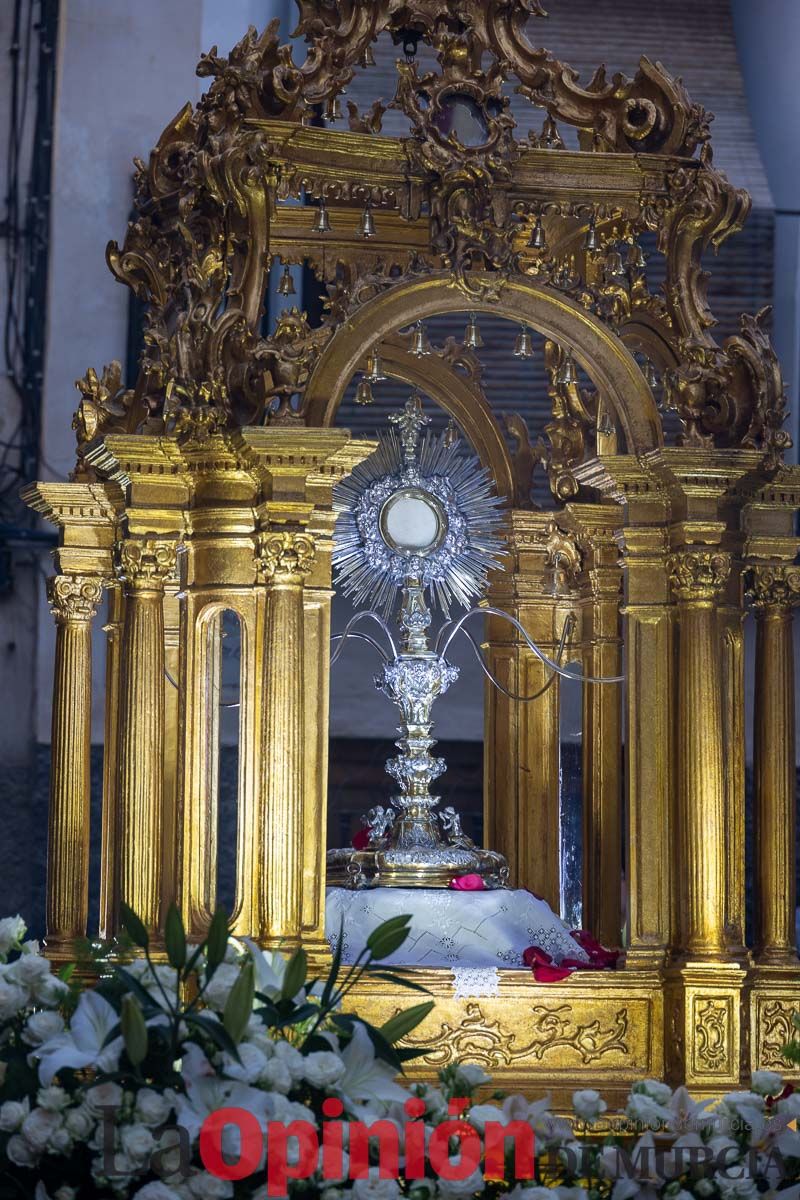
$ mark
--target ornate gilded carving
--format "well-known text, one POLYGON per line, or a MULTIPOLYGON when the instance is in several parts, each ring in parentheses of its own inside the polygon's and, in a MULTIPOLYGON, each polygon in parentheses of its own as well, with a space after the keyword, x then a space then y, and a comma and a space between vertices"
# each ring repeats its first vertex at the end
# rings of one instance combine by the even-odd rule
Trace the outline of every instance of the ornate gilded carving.
POLYGON ((517 1033, 504 1029, 499 1021, 488 1021, 478 1003, 470 1002, 459 1026, 443 1021, 437 1036, 406 1037, 403 1042, 410 1046, 426 1046, 433 1042, 433 1047, 422 1059, 428 1065, 438 1067, 466 1058, 492 1069, 528 1057, 540 1062, 552 1050, 567 1048, 574 1050, 585 1065, 613 1052, 627 1053, 628 1011, 623 1007, 617 1011, 610 1026, 602 1030, 600 1020, 582 1022, 573 1020, 573 1007, 568 1004, 554 1006, 540 1005, 533 1006, 533 1038, 520 1047, 517 1033))
POLYGON ((668 563, 670 582, 676 596, 679 600, 689 602, 700 602, 711 601, 720 595, 727 581, 731 568, 731 558, 729 554, 715 550, 697 550, 692 549, 681 551, 670 556, 668 563))
POLYGON ((565 501, 577 495, 579 486, 571 469, 584 459, 586 447, 586 432, 596 424, 598 393, 581 388, 574 367, 569 375, 564 369, 569 359, 565 351, 549 339, 545 343, 545 362, 549 381, 548 392, 552 406, 552 419, 544 428, 544 439, 540 439, 540 455, 548 477, 553 495, 559 500, 565 501))
POLYGON ((123 431, 127 428, 128 411, 133 398, 133 392, 123 390, 121 379, 121 363, 115 360, 105 366, 99 379, 94 368, 89 368, 85 376, 74 383, 81 395, 81 400, 73 418, 72 427, 76 433, 79 446, 107 432, 123 431))
POLYGON ((784 1057, 783 1047, 794 1038, 796 1032, 792 1018, 797 1006, 776 1000, 772 1002, 762 1003, 758 1008, 757 1041, 757 1065, 759 1069, 775 1069, 781 1071, 791 1070, 792 1064, 784 1057))
POLYGON ((684 431, 680 444, 708 447, 715 445, 740 445, 764 451, 764 468, 770 472, 778 469, 785 451, 792 443, 790 435, 781 427, 787 416, 785 392, 780 367, 764 327, 770 309, 764 308, 756 316, 744 315, 740 318, 741 332, 725 341, 723 347, 690 339, 679 341, 679 352, 683 361, 665 374, 665 403, 679 414, 684 431))
POLYGON ((277 576, 287 576, 301 579, 308 574, 313 564, 316 551, 313 537, 305 533, 285 530, 261 533, 257 536, 256 555, 256 565, 260 576, 268 581, 277 576))
POLYGON ((800 568, 784 564, 766 564, 754 566, 748 573, 748 586, 745 599, 758 611, 773 609, 788 610, 800 604, 800 568))
POLYGON ((130 538, 120 541, 117 545, 115 553, 115 565, 118 577, 132 588, 144 590, 163 586, 164 581, 172 575, 176 569, 177 547, 175 543, 151 537, 139 538, 130 538))
POLYGON ((603 1030, 599 1020, 582 1023, 573 1018, 573 1005, 564 1004, 559 1006, 538 1005, 533 1007, 535 1039, 526 1046, 525 1052, 540 1061, 545 1054, 559 1047, 573 1048, 577 1053, 583 1064, 588 1064, 614 1051, 625 1053, 628 1049, 626 1039, 629 1023, 628 1010, 623 1007, 616 1011, 611 1025, 603 1030))
POLYGON ((47 580, 48 603, 57 622, 90 621, 94 616, 102 597, 103 583, 100 579, 77 575, 58 575, 47 580))
POLYGON ((488 1068, 511 1064, 514 1060, 526 1056, 527 1050, 517 1046, 517 1034, 503 1028, 500 1022, 487 1020, 480 1006, 474 1002, 468 1002, 461 1024, 455 1025, 443 1020, 438 1034, 414 1037, 409 1035, 403 1040, 404 1044, 413 1047, 434 1045, 422 1060, 429 1066, 442 1067, 466 1058, 488 1068))
POLYGON ((575 586, 581 567, 582 557, 577 540, 573 535, 560 529, 553 519, 546 526, 544 543, 546 552, 545 557, 546 564, 552 569, 552 587, 555 595, 566 593, 575 586))
POLYGON ((707 998, 703 1000, 696 999, 694 1003, 694 1052, 697 1068, 703 1073, 713 1074, 725 1069, 729 1057, 730 1025, 730 1001, 726 999, 707 998))
MULTIPOLYGON (((122 246, 109 245, 108 264, 149 306, 140 376, 132 392, 120 394, 108 382, 100 395, 90 375, 76 423, 80 444, 123 421, 126 429, 200 440, 219 430, 270 420, 282 424, 302 419, 302 390, 319 349, 346 313, 403 273, 449 266, 462 289, 496 298, 505 278, 524 270, 568 295, 618 330, 641 311, 671 349, 669 401, 680 412, 688 440, 763 446, 768 463, 777 463, 784 448, 782 393, 762 323, 755 317, 721 350, 709 337, 700 255, 742 225, 748 202, 712 165, 707 145, 709 117, 660 66, 643 59, 633 80, 599 70, 585 88, 570 68, 527 40, 526 20, 543 12, 533 0, 467 1, 455 22, 446 0, 415 0, 402 6, 301 0, 299 32, 308 42, 305 62, 295 63, 291 45, 280 46, 275 21, 260 35, 252 27, 227 57, 212 48, 197 69, 213 82, 194 110, 186 105, 167 126, 147 164, 137 162, 137 215, 122 246), (393 104, 410 118, 413 134, 398 144, 379 136, 385 106, 378 100, 363 114, 349 103, 349 130, 322 135, 301 125, 313 106, 336 100, 374 40, 385 30, 397 40, 424 41, 434 50, 437 66, 422 73, 415 61, 400 61, 393 104), (273 334, 261 330, 262 305, 276 242, 283 262, 306 262, 333 289, 324 328, 310 332, 298 314, 282 316, 273 334), (376 220, 376 235, 368 243, 336 234, 335 249, 292 209, 293 221, 283 221, 280 200, 302 194, 348 205, 357 202, 398 213, 401 223, 376 220), (555 121, 577 125, 583 150, 635 154, 642 184, 624 196, 600 190, 584 195, 569 158, 546 153, 563 145, 555 121), (667 262, 666 302, 649 294, 635 237, 645 227, 657 229, 667 262), (509 78, 546 113, 541 135, 518 142, 503 85, 509 78), (541 215, 557 246, 553 253, 524 246, 541 215), (552 171, 565 172, 566 199, 552 200, 552 171), (589 225, 598 233, 597 253, 579 247, 589 225), (362 170, 348 167, 350 144, 357 145, 362 170), (490 267, 494 275, 475 282, 474 267, 490 267), (699 163, 687 158, 704 145, 699 163)), ((595 397, 576 388, 554 394, 554 420, 545 432, 544 458, 555 496, 563 500, 577 494, 571 467, 585 457, 595 397)), ((346 208, 332 213, 335 229, 353 220, 346 208)))

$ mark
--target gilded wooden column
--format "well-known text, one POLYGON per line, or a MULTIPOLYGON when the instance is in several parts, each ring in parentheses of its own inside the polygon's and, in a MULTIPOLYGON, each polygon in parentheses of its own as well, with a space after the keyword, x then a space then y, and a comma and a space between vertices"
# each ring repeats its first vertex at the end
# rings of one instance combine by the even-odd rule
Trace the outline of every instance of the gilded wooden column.
POLYGON ((176 566, 176 545, 172 542, 147 537, 122 541, 118 550, 119 573, 125 584, 126 599, 121 671, 119 747, 120 767, 117 836, 121 898, 131 906, 151 930, 159 929, 162 909, 164 812, 163 805, 165 712, 164 675, 164 582, 176 566))
POLYGON ((77 575, 58 575, 48 581, 48 598, 57 626, 53 695, 46 915, 48 951, 57 954, 68 950, 75 939, 86 935, 88 918, 90 811, 91 698, 92 694, 91 623, 102 595, 102 583, 99 579, 77 575))
POLYGON ((665 534, 657 525, 626 526, 621 537, 625 578, 624 633, 626 652, 625 719, 626 724, 627 846, 626 878, 627 890, 627 965, 663 966, 674 934, 674 877, 673 744, 674 648, 673 607, 669 601, 665 562, 665 534))
POLYGON ((283 529, 259 534, 257 545, 259 570, 265 580, 267 593, 263 654, 264 683, 263 688, 264 717, 262 783, 264 798, 264 905, 260 938, 263 945, 290 948, 300 944, 302 919, 304 752, 304 622, 303 585, 314 559, 314 538, 300 531, 283 529))
POLYGON ((726 868, 725 901, 725 934, 730 954, 744 960, 748 957, 745 941, 745 727, 743 609, 741 605, 741 563, 734 561, 726 601, 720 606, 718 615, 721 643, 723 746, 723 762, 725 789, 725 846, 726 868))
POLYGON ((180 602, 178 596, 180 585, 176 579, 166 582, 163 607, 164 617, 164 723, 163 824, 164 872, 162 890, 164 904, 167 905, 176 899, 178 891, 177 872, 178 855, 176 851, 178 834, 177 820, 178 802, 177 790, 179 741, 179 700, 180 602))
MULTIPOLYGON (((621 895, 622 861, 622 684, 588 684, 583 685, 583 771, 583 922, 605 945, 620 945, 622 932, 621 895)), ((620 600, 621 578, 619 551, 614 535, 615 522, 622 522, 621 510, 574 506, 580 545, 584 555, 584 570, 579 580, 582 620, 583 670, 585 676, 610 678, 622 674, 622 647, 620 633, 620 600)))
POLYGON ((118 926, 118 885, 117 820, 119 769, 119 709, 121 662, 121 638, 124 615, 124 593, 120 583, 116 582, 108 590, 108 619, 104 628, 107 635, 106 653, 105 708, 103 769, 100 896, 99 913, 99 934, 104 939, 112 938, 118 926))
POLYGON ((331 612, 332 590, 319 587, 306 587, 304 594, 304 655, 305 663, 304 686, 305 695, 304 706, 304 825, 302 881, 302 913, 303 945, 309 954, 327 957, 329 950, 324 931, 324 896, 326 868, 327 824, 326 797, 318 781, 327 780, 328 770, 331 612))
POLYGON ((692 961, 726 958, 725 931, 725 786, 722 733, 721 659, 716 607, 730 573, 730 555, 714 548, 689 548, 670 556, 671 581, 678 603, 679 639, 678 700, 678 784, 681 824, 678 861, 681 869, 683 910, 681 924, 685 956, 692 961))
POLYGON ((796 871, 795 866, 796 790, 794 683, 793 608, 800 600, 800 569, 783 565, 755 566, 749 596, 755 610, 757 631, 754 718, 754 790, 756 934, 756 954, 759 965, 798 965, 795 944, 796 871))
MULTIPOLYGON (((556 912, 560 911, 560 791, 561 787, 559 681, 524 644, 513 626, 500 618, 489 616, 485 625, 489 667, 506 691, 525 696, 541 693, 535 701, 523 704, 506 696, 489 683, 485 690, 485 760, 484 843, 507 856, 512 884, 528 888, 545 899, 556 912)), ((550 514, 515 510, 511 515, 510 548, 515 558, 506 571, 495 578, 490 593, 491 602, 518 619, 534 642, 548 655, 555 655, 566 618, 575 608, 570 588, 580 556, 573 538, 557 529, 550 514)))

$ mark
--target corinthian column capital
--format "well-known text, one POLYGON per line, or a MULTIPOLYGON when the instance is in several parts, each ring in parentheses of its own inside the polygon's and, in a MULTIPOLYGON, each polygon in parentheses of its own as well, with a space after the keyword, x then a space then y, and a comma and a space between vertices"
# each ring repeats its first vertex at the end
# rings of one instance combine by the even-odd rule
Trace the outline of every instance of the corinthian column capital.
POLYGON ((117 543, 115 554, 115 566, 118 577, 134 589, 144 590, 161 587, 166 579, 175 572, 177 553, 177 546, 174 542, 147 536, 140 539, 127 539, 117 543))
POLYGON ((78 621, 92 621, 102 596, 103 581, 95 577, 76 575, 58 575, 47 580, 47 597, 52 612, 57 622, 78 621))
POLYGON ((691 603, 714 601, 721 594, 728 580, 731 568, 731 558, 729 554, 715 549, 685 549, 670 555, 668 562, 669 580, 677 600, 691 603))
POLYGON ((788 611, 800 603, 800 568, 786 564, 757 565, 750 569, 746 599, 757 612, 764 612, 769 609, 788 611))
POLYGON ((288 577, 301 580, 310 572, 316 553, 314 539, 306 533, 288 530, 264 532, 259 534, 256 542, 256 565, 260 576, 267 580, 271 580, 277 576, 288 577))

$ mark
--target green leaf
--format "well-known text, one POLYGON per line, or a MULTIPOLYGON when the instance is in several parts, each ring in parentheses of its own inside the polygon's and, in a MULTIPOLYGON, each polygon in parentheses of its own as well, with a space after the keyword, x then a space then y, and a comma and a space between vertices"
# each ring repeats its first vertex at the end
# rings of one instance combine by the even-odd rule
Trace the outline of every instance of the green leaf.
POLYGON ((320 1013, 317 1005, 308 1003, 301 1005, 295 1009, 290 1015, 280 1023, 284 1025, 290 1025, 297 1024, 316 1016, 320 1013))
POLYGON ((292 1000, 304 985, 307 977, 307 957, 305 951, 300 947, 295 952, 286 967, 282 984, 281 995, 284 1000, 292 1000))
POLYGON ((430 995, 430 990, 422 985, 406 977, 388 971, 367 967, 365 972, 371 978, 380 979, 405 988, 419 992, 423 994, 430 995))
POLYGON ((240 1061, 237 1046, 222 1024, 207 1016, 196 1013, 186 1013, 185 1018, 187 1024, 194 1026, 212 1041, 218 1048, 231 1055, 236 1061, 240 1061))
POLYGON ((187 946, 184 926, 180 912, 176 905, 172 902, 167 913, 165 924, 165 947, 170 965, 180 972, 186 964, 187 946))
POLYGON ((115 969, 115 977, 122 982, 129 992, 133 993, 142 1005, 145 1011, 152 1012, 158 1011, 159 1007, 156 1003, 153 998, 136 977, 131 974, 127 969, 117 966, 115 969))
POLYGON ((413 1060, 424 1056, 431 1053, 431 1047, 414 1048, 406 1047, 396 1047, 395 1052, 401 1063, 413 1060))
POLYGON ((64 965, 59 971, 57 976, 59 980, 65 983, 69 983, 76 969, 77 964, 73 962, 64 965))
POLYGON ((333 955, 332 963, 323 990, 320 1002, 323 1010, 326 1010, 330 1003, 340 968, 343 949, 343 917, 340 922, 339 934, 333 955))
POLYGON ((123 901, 121 905, 121 911, 122 925, 134 944, 145 950, 149 949, 149 935, 145 926, 136 913, 123 901))
POLYGON ((380 1030, 366 1022, 362 1022, 373 1044, 377 1057, 389 1064, 397 1072, 402 1071, 402 1065, 397 1052, 380 1030))
POLYGON ((415 1028, 427 1017, 434 1007, 434 1001, 427 1001, 404 1010, 396 1014, 380 1027, 380 1031, 391 1044, 398 1042, 415 1028))
POLYGON ((224 908, 218 907, 213 915, 206 940, 207 974, 209 978, 224 959, 228 942, 228 933, 227 914, 224 908))
POLYGON ((255 970, 252 960, 248 959, 235 982, 228 996, 223 1013, 223 1026, 236 1045, 241 1041, 252 1013, 255 993, 255 970))
POLYGON ((371 932, 366 944, 374 959, 384 959, 394 953, 405 941, 409 932, 409 925, 412 919, 410 915, 400 915, 384 922, 371 932))
POLYGON ((148 1043, 148 1033, 143 1012, 136 998, 130 994, 123 997, 121 1012, 121 1027, 123 1039, 127 1055, 134 1067, 138 1066, 147 1055, 148 1043))

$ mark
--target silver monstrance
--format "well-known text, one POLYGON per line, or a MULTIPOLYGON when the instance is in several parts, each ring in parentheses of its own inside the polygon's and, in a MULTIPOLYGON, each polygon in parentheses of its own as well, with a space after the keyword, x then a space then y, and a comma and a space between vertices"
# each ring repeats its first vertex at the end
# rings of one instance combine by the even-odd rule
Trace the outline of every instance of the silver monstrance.
MULTIPOLYGON (((381 434, 377 450, 337 486, 334 496, 339 518, 335 532, 333 561, 342 590, 359 604, 371 599, 378 608, 355 613, 341 634, 335 635, 334 663, 349 636, 368 642, 384 659, 374 684, 401 710, 397 756, 388 761, 386 769, 399 786, 389 805, 376 805, 363 819, 368 835, 367 847, 332 850, 328 854, 328 882, 333 885, 447 887, 456 875, 477 874, 490 886, 502 886, 508 878, 508 865, 502 854, 477 847, 462 831, 460 817, 452 806, 436 812, 439 799, 429 789, 446 768, 443 758, 432 756, 431 711, 434 701, 456 681, 460 672, 445 656, 457 634, 468 638, 489 680, 512 701, 534 702, 558 675, 573 680, 580 677, 561 664, 573 623, 566 619, 555 661, 543 653, 513 616, 486 604, 473 606, 486 590, 488 570, 499 567, 503 551, 501 502, 493 492, 490 475, 473 456, 463 455, 455 437, 420 432, 429 422, 415 393, 399 413, 388 418, 398 428, 381 434), (466 624, 470 618, 490 614, 508 621, 550 672, 546 684, 530 697, 513 695, 494 678, 466 624), (432 646, 428 635, 432 618, 425 592, 446 616, 432 646), (386 621, 399 595, 399 648, 386 621), (379 626, 387 645, 362 629, 366 622, 379 626), (452 601, 467 609, 457 620, 449 620, 452 601)), ((584 677, 584 682, 617 683, 621 677, 584 677)))
POLYGON ((432 649, 429 639, 431 616, 426 590, 447 616, 453 599, 466 608, 485 591, 487 570, 498 565, 502 551, 500 502, 492 493, 489 475, 447 435, 419 437, 429 418, 423 414, 420 398, 414 394, 401 412, 389 418, 398 427, 381 435, 377 451, 336 488, 335 500, 339 515, 334 542, 334 563, 342 589, 359 603, 370 598, 384 614, 368 609, 354 615, 339 639, 334 661, 348 636, 364 638, 381 653, 384 661, 374 683, 400 710, 398 753, 385 767, 398 786, 389 806, 378 805, 367 814, 368 848, 332 850, 328 855, 328 879, 330 884, 447 887, 455 875, 479 874, 492 886, 501 886, 509 875, 506 860, 500 854, 477 847, 461 830, 460 816, 451 806, 437 813, 438 798, 429 789, 446 768, 444 758, 432 756, 431 712, 434 701, 456 681, 460 672, 438 649, 445 626, 432 649), (369 634, 355 632, 354 627, 369 621, 377 624, 387 639, 389 650, 369 634), (399 648, 386 622, 399 590, 399 648))

